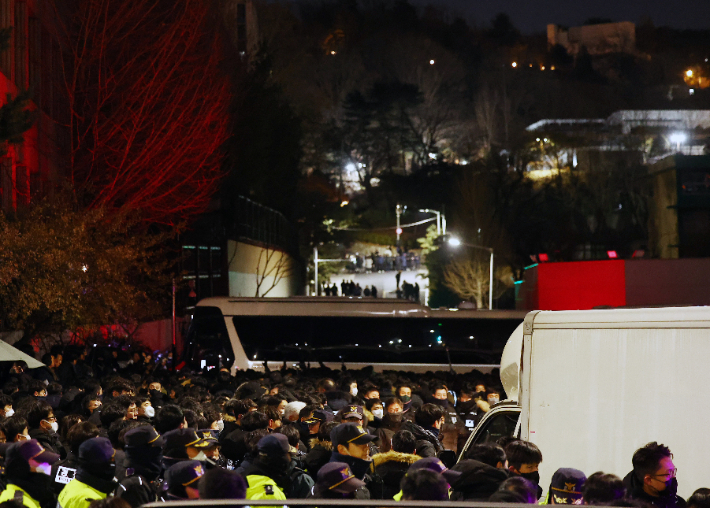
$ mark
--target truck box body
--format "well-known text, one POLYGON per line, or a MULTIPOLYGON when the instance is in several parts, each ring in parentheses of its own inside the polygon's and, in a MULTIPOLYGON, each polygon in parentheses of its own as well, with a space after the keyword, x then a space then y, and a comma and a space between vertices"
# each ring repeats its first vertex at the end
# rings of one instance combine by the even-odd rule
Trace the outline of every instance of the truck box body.
MULTIPOLYGON (((679 494, 687 499, 698 487, 710 487, 710 323, 710 307, 661 308, 531 312, 509 340, 501 361, 501 379, 509 397, 520 402, 518 406, 508 404, 492 410, 488 420, 515 421, 515 411, 520 412, 519 430, 521 438, 535 443, 541 449, 544 459, 540 467, 541 487, 547 492, 552 474, 560 467, 573 467, 581 470, 588 476, 597 471, 615 474, 623 478, 632 468, 632 457, 635 450, 652 441, 663 443, 671 449, 678 472, 679 494)), ((500 424, 483 420, 465 446, 491 439, 491 428, 501 428, 500 424)), ((514 428, 509 422, 505 428, 509 431, 514 428)))
POLYGON ((521 388, 521 437, 538 445, 545 459, 541 467, 541 486, 546 489, 555 470, 560 467, 575 467, 589 475, 597 471, 614 473, 623 478, 632 468, 631 459, 635 450, 653 440, 671 447, 678 472, 679 494, 686 498, 697 488, 710 486, 710 344, 710 308, 705 307, 627 309, 530 313, 524 322, 521 388))

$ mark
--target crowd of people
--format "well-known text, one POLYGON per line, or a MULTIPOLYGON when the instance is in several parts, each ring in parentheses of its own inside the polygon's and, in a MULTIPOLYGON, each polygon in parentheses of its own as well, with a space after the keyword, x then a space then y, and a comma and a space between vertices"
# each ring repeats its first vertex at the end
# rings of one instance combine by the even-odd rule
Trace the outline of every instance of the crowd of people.
MULTIPOLYGON (((351 280, 347 282, 344 278, 340 285, 340 294, 343 296, 350 296, 361 297, 359 296, 378 298, 378 289, 373 284, 372 286, 368 285, 363 289, 358 282, 357 284, 351 280)), ((327 296, 338 296, 338 287, 334 282, 331 287, 330 283, 325 283, 324 287, 322 288, 320 294, 327 296)))
MULTIPOLYGON (((244 372, 233 377, 227 369, 202 373, 162 369, 146 354, 136 354, 128 364, 112 363, 99 370, 86 362, 86 351, 56 349, 45 358, 47 367, 29 370, 24 362, 14 362, 3 375, 0 402, 0 455, 2 462, 0 506, 36 508, 134 508, 155 500, 218 499, 281 500, 294 499, 367 499, 484 501, 514 503, 589 504, 643 508, 686 508, 686 502, 677 495, 676 469, 669 448, 654 442, 639 448, 631 458, 632 470, 624 479, 598 471, 588 477, 574 467, 556 470, 543 500, 538 471, 544 456, 535 444, 506 436, 494 442, 473 445, 457 463, 456 448, 485 413, 504 396, 494 374, 408 373, 317 369, 244 372)), ((698 489, 687 502, 688 508, 710 507, 710 489, 698 489)))
POLYGON ((348 256, 348 263, 346 266, 346 271, 356 273, 374 273, 392 271, 396 271, 417 270, 421 268, 421 260, 419 254, 413 251, 409 251, 400 247, 385 248, 382 252, 377 250, 368 255, 357 253, 348 256))

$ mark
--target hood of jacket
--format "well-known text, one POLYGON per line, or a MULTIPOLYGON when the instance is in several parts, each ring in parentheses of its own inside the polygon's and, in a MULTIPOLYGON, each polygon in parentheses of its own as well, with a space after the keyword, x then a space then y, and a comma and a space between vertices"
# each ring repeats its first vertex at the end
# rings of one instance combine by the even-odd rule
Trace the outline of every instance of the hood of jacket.
POLYGON ((499 469, 479 461, 469 459, 461 461, 450 469, 463 473, 452 485, 453 490, 465 493, 464 499, 488 499, 509 476, 505 470, 499 469))
POLYGON ((437 436, 413 422, 409 421, 405 421, 402 425, 401 430, 407 430, 412 432, 417 440, 425 440, 431 443, 434 447, 437 453, 443 450, 443 446, 440 442, 437 436))
POLYGON ((391 450, 387 452, 375 454, 372 458, 373 464, 375 468, 386 463, 394 462, 406 464, 410 465, 422 458, 417 455, 398 452, 391 450))
POLYGON ((323 448, 328 451, 332 451, 333 447, 331 441, 327 440, 323 440, 316 438, 311 438, 309 441, 309 448, 312 450, 314 447, 318 446, 323 448))

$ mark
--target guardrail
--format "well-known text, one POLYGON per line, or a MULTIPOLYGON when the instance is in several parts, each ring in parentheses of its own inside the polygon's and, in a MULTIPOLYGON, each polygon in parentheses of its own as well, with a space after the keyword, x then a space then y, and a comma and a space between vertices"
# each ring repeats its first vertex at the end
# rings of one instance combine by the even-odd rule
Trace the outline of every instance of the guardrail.
MULTIPOLYGON (((255 507, 259 506, 280 507, 312 507, 322 508, 331 506, 336 507, 370 507, 374 508, 381 507, 416 508, 521 508, 522 504, 510 503, 474 502, 446 501, 401 501, 387 500, 319 499, 314 498, 310 499, 289 499, 285 501, 269 500, 252 500, 236 499, 216 500, 169 501, 169 506, 177 508, 183 506, 187 508, 192 507, 242 507, 246 506, 255 507)), ((157 502, 143 505, 143 508, 166 508, 166 502, 157 502)))

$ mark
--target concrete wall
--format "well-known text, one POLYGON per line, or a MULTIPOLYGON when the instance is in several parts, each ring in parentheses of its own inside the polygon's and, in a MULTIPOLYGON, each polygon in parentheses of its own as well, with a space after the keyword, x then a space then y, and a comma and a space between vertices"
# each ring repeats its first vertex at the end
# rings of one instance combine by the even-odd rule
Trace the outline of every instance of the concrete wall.
POLYGON ((631 22, 621 22, 617 23, 610 23, 572 27, 566 30, 556 25, 548 25, 547 31, 549 47, 559 44, 566 48, 570 55, 577 55, 584 46, 589 54, 594 55, 623 52, 628 53, 635 53, 635 25, 631 22))
POLYGON ((300 265, 290 256, 284 252, 259 245, 255 245, 229 240, 228 245, 229 279, 229 296, 255 297, 257 293, 258 280, 263 279, 260 289, 259 296, 263 296, 267 290, 267 297, 286 297, 301 294, 304 285, 302 281, 300 265), (275 283, 276 283, 272 290, 268 291, 275 283))

